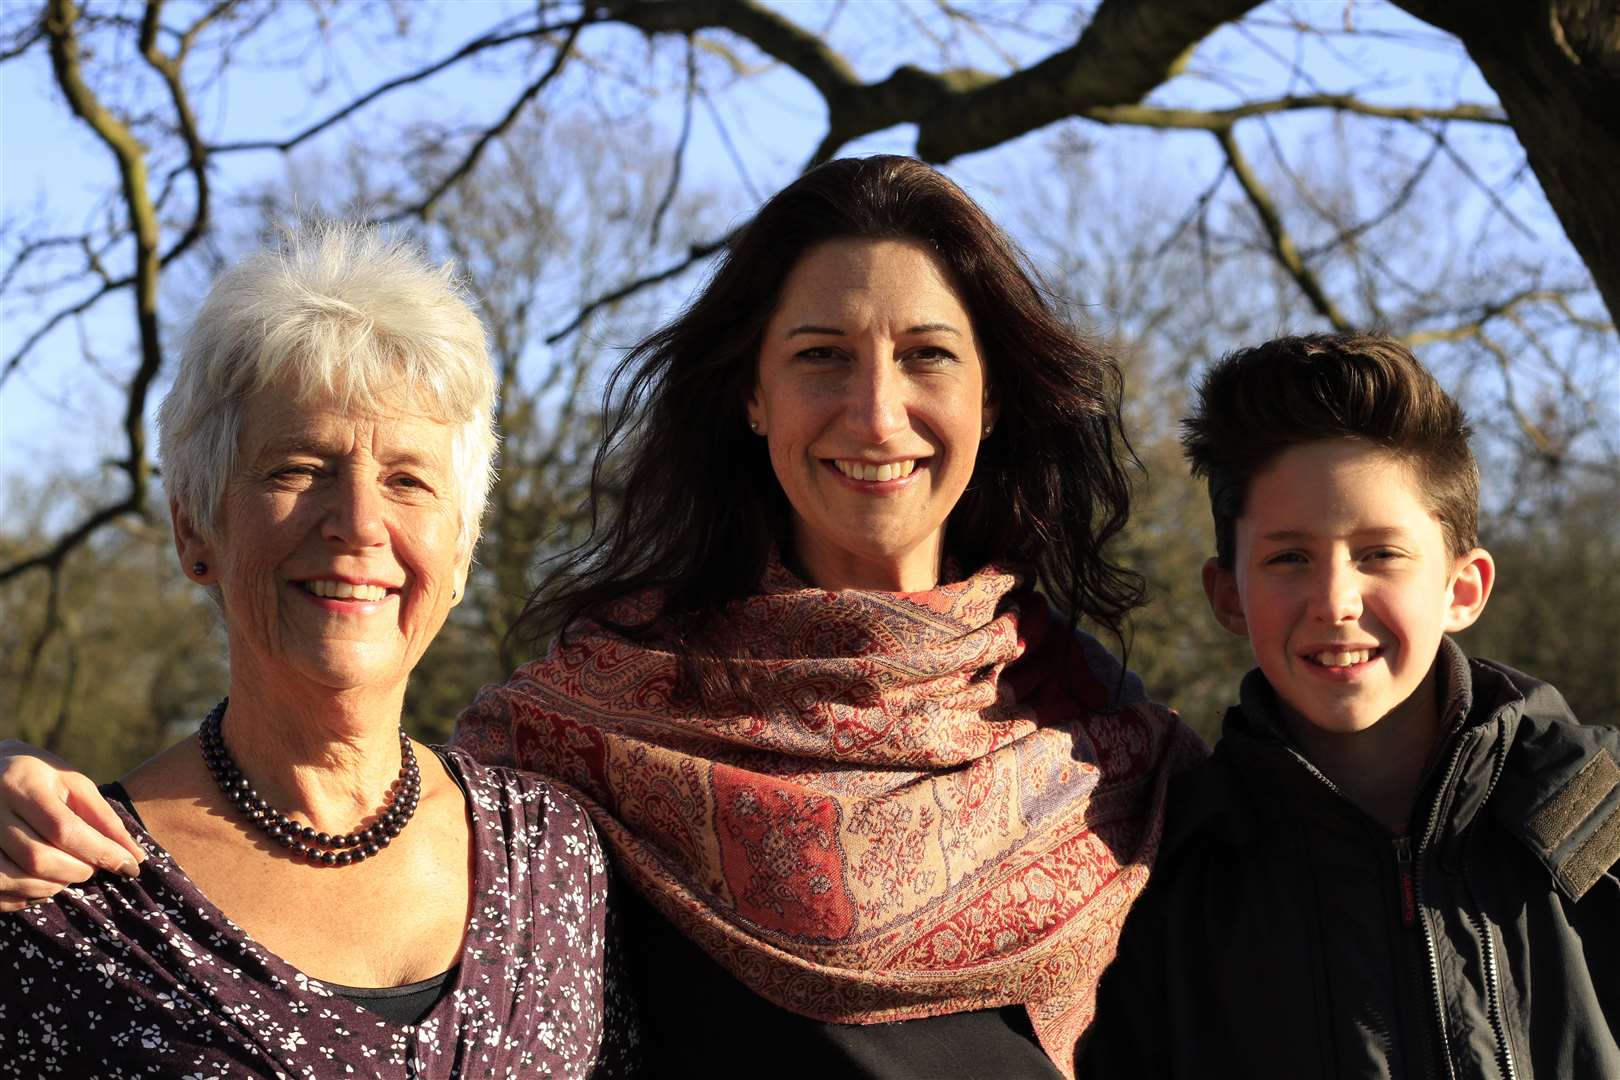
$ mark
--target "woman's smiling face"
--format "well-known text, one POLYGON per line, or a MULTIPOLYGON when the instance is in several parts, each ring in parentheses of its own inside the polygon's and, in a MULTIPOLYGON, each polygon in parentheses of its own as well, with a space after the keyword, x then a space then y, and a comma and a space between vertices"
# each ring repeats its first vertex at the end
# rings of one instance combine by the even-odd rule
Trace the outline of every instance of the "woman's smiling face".
POLYGON ((918 592, 937 584, 946 520, 967 486, 985 428, 995 423, 995 403, 969 316, 940 261, 922 245, 904 240, 836 240, 810 249, 784 282, 782 298, 763 335, 754 392, 747 406, 749 421, 767 439, 773 469, 791 505, 794 555, 813 583, 828 589, 857 588, 918 592))
POLYGON ((317 694, 358 688, 401 693, 405 679, 439 629, 465 581, 470 552, 459 521, 458 480, 453 468, 453 426, 422 416, 403 400, 384 417, 355 416, 325 402, 297 403, 272 388, 256 395, 243 408, 236 464, 224 490, 218 537, 205 541, 177 514, 176 529, 183 566, 206 565, 196 580, 220 586, 230 646, 233 681, 294 694, 301 688, 317 694))

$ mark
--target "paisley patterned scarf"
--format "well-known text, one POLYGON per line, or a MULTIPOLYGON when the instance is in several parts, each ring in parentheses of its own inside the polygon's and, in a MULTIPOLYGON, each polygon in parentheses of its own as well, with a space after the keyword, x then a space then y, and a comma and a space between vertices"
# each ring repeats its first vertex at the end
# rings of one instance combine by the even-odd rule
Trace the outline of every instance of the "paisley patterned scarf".
POLYGON ((914 594, 814 590, 774 562, 758 594, 735 604, 699 666, 723 664, 731 701, 701 710, 682 692, 676 656, 592 626, 481 694, 458 721, 455 743, 481 760, 533 770, 570 785, 594 818, 623 874, 668 918, 751 989, 785 1009, 828 1022, 871 1023, 1024 1003, 1042 1046, 1065 1075, 1072 1075, 1075 1041, 1092 1016, 1097 979, 1114 954, 1124 914, 1143 886, 1159 842, 1168 776, 1200 755, 1203 745, 1168 711, 1141 701, 1112 707, 1120 666, 1091 639, 1072 635, 1016 573, 990 566, 964 580, 914 594))

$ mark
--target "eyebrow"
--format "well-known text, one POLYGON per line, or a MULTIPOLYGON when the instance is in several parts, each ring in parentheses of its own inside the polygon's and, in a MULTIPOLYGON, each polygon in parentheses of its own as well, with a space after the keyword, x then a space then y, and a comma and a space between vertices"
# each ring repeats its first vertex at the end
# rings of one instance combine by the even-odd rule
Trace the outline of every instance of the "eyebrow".
MULTIPOLYGON (((1259 539, 1269 542, 1298 542, 1317 538, 1317 534, 1307 530, 1287 529, 1263 534, 1259 539)), ((1397 538, 1406 536, 1406 531, 1398 527, 1371 527, 1357 530, 1349 535, 1359 538, 1397 538)))
POLYGON ((323 457, 332 456, 338 452, 334 443, 325 443, 301 434, 292 434, 269 440, 259 449, 260 456, 277 456, 292 453, 302 453, 323 457))
MULTIPOLYGON (((784 336, 788 338, 801 335, 846 336, 847 332, 841 328, 808 324, 790 328, 784 336)), ((946 333, 961 337, 961 332, 956 328, 946 323, 925 323, 910 327, 904 333, 909 334, 946 333)))
MULTIPOLYGON (((293 434, 266 443, 259 452, 258 459, 279 457, 291 454, 303 454, 323 459, 343 456, 344 452, 339 443, 319 441, 303 435, 293 434)), ((390 467, 404 466, 424 469, 436 466, 434 460, 413 448, 402 448, 397 454, 380 461, 382 465, 390 467)))

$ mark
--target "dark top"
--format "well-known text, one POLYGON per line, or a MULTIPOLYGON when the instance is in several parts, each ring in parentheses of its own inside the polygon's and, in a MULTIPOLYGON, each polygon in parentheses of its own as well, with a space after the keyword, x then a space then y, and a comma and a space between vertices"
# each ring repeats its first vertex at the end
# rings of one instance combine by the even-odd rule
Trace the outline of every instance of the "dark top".
POLYGON ((150 854, 136 880, 105 873, 22 911, 0 916, 0 1075, 73 1077, 269 1075, 382 1077, 587 1076, 600 1055, 624 1063, 632 1025, 604 1019, 604 959, 608 872, 594 830, 577 804, 535 776, 482 766, 454 750, 445 761, 467 792, 472 835, 474 904, 448 993, 439 996, 420 1024, 397 1024, 333 992, 253 941, 210 902, 134 818, 123 812, 131 832, 150 854))
POLYGON ((1620 730, 1577 724, 1557 691, 1518 672, 1464 655, 1447 640, 1437 661, 1448 733, 1426 776, 1406 832, 1396 836, 1349 801, 1290 743, 1278 718, 1275 695, 1259 671, 1250 674, 1211 759, 1173 782, 1165 839, 1151 882, 1126 922, 1116 962, 1101 979, 1097 1017, 1081 1048, 1080 1078, 1383 1078, 1611 1080, 1620 1076, 1620 785, 1620 730))
POLYGON ((883 1024, 851 1025, 814 1020, 775 1006, 746 987, 647 904, 624 889, 617 905, 626 921, 630 979, 640 992, 643 1050, 655 1076, 672 1080, 810 1076, 856 1080, 1061 1080, 1061 1075, 1035 1040, 1026 1010, 1020 1005, 883 1024))
MULTIPOLYGON (((393 987, 352 987, 326 982, 326 987, 338 996, 362 1006, 391 1023, 404 1025, 420 1023, 451 988, 455 967, 420 981, 393 987)), ((122 782, 114 781, 99 787, 103 796, 124 808, 133 819, 145 829, 144 823, 122 782)), ((451 768, 442 751, 436 751, 448 773, 466 796, 466 791, 457 772, 451 768)))

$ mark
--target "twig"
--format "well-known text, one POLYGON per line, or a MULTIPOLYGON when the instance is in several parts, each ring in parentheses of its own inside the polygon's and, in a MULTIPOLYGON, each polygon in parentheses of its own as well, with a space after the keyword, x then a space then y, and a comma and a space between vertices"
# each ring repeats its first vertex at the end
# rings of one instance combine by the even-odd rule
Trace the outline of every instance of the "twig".
POLYGON ((663 219, 674 199, 680 182, 683 161, 691 131, 695 96, 697 91, 698 79, 694 36, 689 35, 687 39, 686 60, 686 84, 681 126, 672 157, 671 173, 667 186, 654 211, 648 245, 656 249, 663 219))
POLYGON ((411 216, 427 219, 440 199, 453 187, 473 171, 483 153, 490 143, 510 128, 527 104, 560 72, 580 33, 591 19, 586 16, 573 23, 547 70, 524 90, 495 125, 483 131, 462 161, 443 178, 425 198, 416 204, 378 219, 383 224, 411 216))
POLYGON ((665 269, 633 280, 585 304, 567 324, 547 336, 544 340, 548 346, 556 344, 572 333, 592 315, 602 308, 618 302, 643 289, 672 279, 726 246, 732 238, 729 234, 721 239, 691 246, 686 257, 665 269))
POLYGON ((419 70, 383 83, 291 136, 280 140, 247 140, 213 145, 209 149, 215 153, 229 153, 262 150, 288 151, 323 131, 393 90, 421 81, 476 53, 555 32, 566 26, 580 26, 580 20, 567 23, 537 26, 503 35, 481 37, 469 42, 439 61, 419 70))

